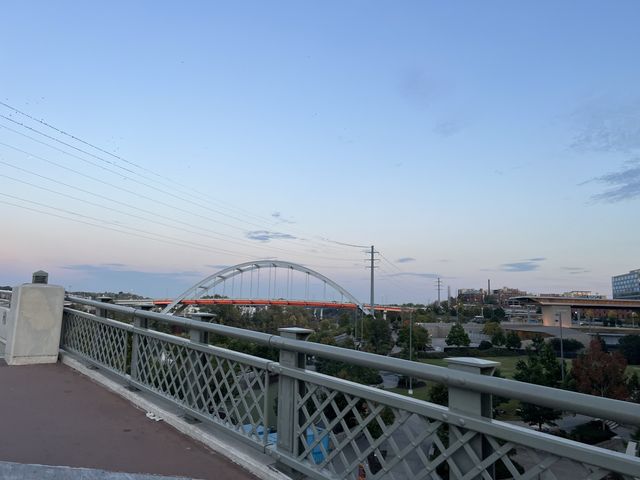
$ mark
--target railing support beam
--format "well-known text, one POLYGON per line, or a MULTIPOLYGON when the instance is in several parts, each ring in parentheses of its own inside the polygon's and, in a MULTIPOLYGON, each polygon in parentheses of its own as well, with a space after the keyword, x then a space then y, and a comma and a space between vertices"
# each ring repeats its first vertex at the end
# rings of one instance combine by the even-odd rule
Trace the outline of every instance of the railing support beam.
MULTIPOLYGON (((448 398, 450 410, 472 416, 492 418, 492 395, 470 390, 464 384, 459 387, 449 385, 448 398)), ((478 434, 469 444, 477 457, 476 460, 463 449, 459 449, 453 456, 456 464, 460 469, 463 476, 474 470, 478 464, 477 458, 481 460, 488 457, 491 453, 490 444, 478 434)), ((460 371, 482 375, 492 376, 500 363, 477 358, 458 357, 445 359, 450 369, 460 371)), ((456 440, 455 435, 449 430, 450 444, 456 440)), ((479 479, 483 478, 480 471, 478 476, 470 478, 479 479)))
MULTIPOLYGON (((298 417, 296 409, 296 395, 303 384, 296 379, 282 374, 279 379, 278 398, 277 429, 278 436, 277 445, 278 452, 294 456, 297 450, 296 432, 298 425, 298 417)), ((301 369, 305 369, 306 359, 306 354, 284 349, 280 350, 279 360, 280 366, 301 369)), ((285 339, 306 340, 313 331, 309 329, 295 327, 279 328, 280 335, 285 339)), ((288 473, 295 473, 285 466, 279 463, 279 468, 288 473)))

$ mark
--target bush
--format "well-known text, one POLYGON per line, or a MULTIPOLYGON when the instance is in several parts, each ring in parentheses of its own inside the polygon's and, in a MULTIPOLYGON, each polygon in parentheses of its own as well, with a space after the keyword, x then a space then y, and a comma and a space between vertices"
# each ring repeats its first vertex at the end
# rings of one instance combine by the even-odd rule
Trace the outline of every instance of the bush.
MULTIPOLYGON (((585 348, 584 344, 577 340, 573 339, 563 339, 562 343, 563 345, 563 349, 564 353, 576 352, 585 348)), ((560 351, 560 338, 553 338, 549 341, 552 347, 556 353, 560 351)))
POLYGON ((594 420, 578 426, 571 431, 570 438, 583 443, 594 445, 611 438, 616 435, 610 430, 608 426, 600 421, 594 420))
POLYGON ((482 341, 481 341, 478 347, 479 350, 487 350, 492 348, 493 346, 491 342, 484 340, 482 341))

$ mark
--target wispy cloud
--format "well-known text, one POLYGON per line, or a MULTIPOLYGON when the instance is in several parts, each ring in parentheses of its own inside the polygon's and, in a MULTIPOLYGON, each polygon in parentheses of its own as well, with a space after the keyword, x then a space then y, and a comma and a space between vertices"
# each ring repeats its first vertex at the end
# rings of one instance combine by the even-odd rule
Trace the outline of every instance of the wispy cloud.
POLYGON ((574 275, 588 273, 591 271, 582 267, 561 267, 561 270, 567 271, 570 274, 574 275))
POLYGON ((138 294, 156 296, 162 296, 176 294, 203 277, 202 272, 192 271, 172 271, 157 272, 136 270, 121 264, 72 264, 59 267, 74 273, 66 282, 73 285, 73 290, 78 291, 82 290, 91 291, 110 291, 114 292, 125 291, 132 291, 138 294))
POLYGON ((572 118, 576 126, 576 131, 570 146, 577 151, 614 152, 632 152, 640 149, 640 99, 623 100, 596 99, 581 107, 573 113, 572 118))
POLYGON ((452 120, 438 123, 433 127, 433 132, 440 136, 444 138, 450 137, 462 131, 464 126, 462 123, 452 120))
POLYGON ((295 221, 290 219, 283 216, 281 212, 277 211, 271 214, 272 217, 278 221, 278 223, 291 224, 297 223, 295 221))
POLYGON ((165 277, 186 277, 201 276, 201 273, 196 271, 155 272, 143 271, 131 269, 125 269, 126 265, 116 263, 112 264, 106 263, 108 264, 74 264, 61 266, 62 269, 71 270, 92 274, 98 273, 102 274, 107 273, 113 273, 138 274, 150 276, 165 277))
POLYGON ((527 259, 520 261, 502 264, 500 267, 500 271, 511 272, 527 272, 536 270, 540 267, 540 263, 546 259, 543 257, 535 257, 533 258, 527 259))
POLYGON ((401 257, 396 260, 396 263, 406 263, 415 262, 416 260, 415 258, 411 257, 401 257))
POLYGON ((290 234, 279 232, 275 232, 264 230, 257 230, 255 231, 251 231, 246 233, 246 238, 257 241, 264 242, 268 242, 272 240, 289 239, 296 239, 296 237, 290 234))
POLYGON ((610 187, 609 189, 603 192, 591 196, 592 201, 608 203, 615 203, 636 198, 640 196, 640 159, 635 159, 625 163, 621 170, 603 175, 583 183, 583 184, 595 182, 610 187))
POLYGON ((386 274, 386 276, 393 277, 401 277, 403 276, 408 277, 431 278, 435 279, 441 277, 439 278, 444 278, 439 275, 435 273, 412 272, 400 272, 398 273, 386 274))
POLYGON ((219 270, 225 269, 231 266, 232 265, 224 264, 207 264, 203 267, 219 270))
POLYGON ((403 72, 400 83, 400 93, 414 106, 421 108, 429 106, 435 96, 437 89, 436 83, 432 77, 424 72, 422 69, 412 68, 403 72))

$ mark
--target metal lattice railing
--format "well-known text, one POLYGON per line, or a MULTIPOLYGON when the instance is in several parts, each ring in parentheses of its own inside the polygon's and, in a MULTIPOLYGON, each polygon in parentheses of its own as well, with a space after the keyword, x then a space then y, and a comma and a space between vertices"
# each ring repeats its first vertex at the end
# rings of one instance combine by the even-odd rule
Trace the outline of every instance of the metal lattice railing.
POLYGON ((11 300, 12 296, 12 291, 10 290, 0 290, 0 306, 9 307, 10 305, 11 300))
POLYGON ((268 386, 268 361, 238 354, 213 347, 193 348, 192 342, 184 341, 176 342, 175 338, 164 336, 146 335, 140 337, 137 343, 137 365, 135 379, 137 383, 179 404, 192 412, 210 419, 239 434, 244 435, 259 443, 265 443, 268 437, 262 434, 269 429, 265 422, 265 414, 268 386))
POLYGON ((126 374, 128 369, 127 355, 130 333, 125 325, 81 312, 64 312, 64 327, 61 342, 64 348, 113 371, 122 374, 126 374))
POLYGON ((136 387, 150 391, 177 404, 194 417, 209 420, 239 435, 242 439, 265 446, 269 441, 269 426, 265 423, 269 385, 268 361, 208 345, 199 344, 176 336, 138 327, 82 312, 65 309, 61 346, 67 351, 121 376, 127 376, 129 383, 136 387))
POLYGON ((296 444, 289 460, 292 465, 299 464, 308 475, 318 478, 356 479, 362 471, 366 479, 420 480, 425 479, 490 479, 497 478, 561 480, 619 478, 609 476, 621 472, 631 472, 639 467, 640 463, 625 455, 553 436, 502 422, 475 419, 440 406, 414 400, 395 394, 313 373, 285 369, 282 373, 298 378, 299 389, 296 395, 296 444))
POLYGON ((491 419, 484 409, 492 394, 631 424, 640 424, 640 406, 471 373, 476 366, 493 362, 467 361, 462 371, 425 365, 301 341, 306 335, 303 329, 286 329, 282 337, 83 300, 79 303, 122 314, 136 322, 129 324, 65 308, 62 341, 62 349, 123 377, 129 384, 173 402, 193 417, 212 423, 270 454, 289 467, 315 479, 465 479, 538 479, 551 480, 640 478, 639 458, 491 419), (449 386, 449 408, 306 370, 304 366, 304 355, 315 355, 441 382, 449 386), (206 344, 206 332, 238 338, 281 349, 280 362, 274 362, 206 344), (181 327, 199 342, 144 327, 149 320, 181 327), (278 411, 273 410, 275 402, 274 385, 278 391, 278 411))

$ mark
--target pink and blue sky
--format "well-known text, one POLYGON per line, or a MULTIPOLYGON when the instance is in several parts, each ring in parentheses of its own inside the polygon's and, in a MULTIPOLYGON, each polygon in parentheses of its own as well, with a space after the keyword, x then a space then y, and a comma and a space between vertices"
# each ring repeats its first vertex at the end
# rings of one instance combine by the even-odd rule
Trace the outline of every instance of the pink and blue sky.
POLYGON ((423 302, 436 299, 435 276, 455 289, 509 286, 536 292, 591 290, 610 295, 610 276, 640 267, 638 207, 640 199, 640 4, 634 1, 340 2, 67 2, 25 1, 4 4, 0 49, 0 285, 26 282, 35 269, 49 270, 51 281, 74 290, 130 290, 153 296, 174 295, 220 267, 265 257, 302 262, 334 279, 365 300, 369 291, 363 249, 339 244, 372 245, 384 255, 377 273, 380 302, 423 302))

